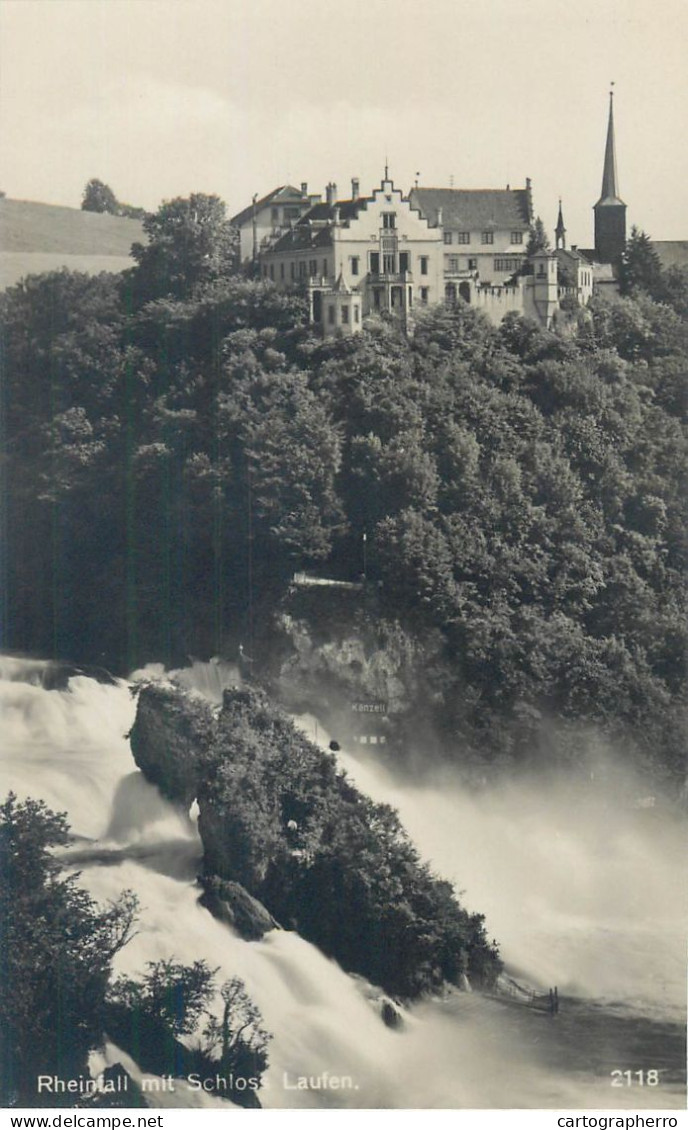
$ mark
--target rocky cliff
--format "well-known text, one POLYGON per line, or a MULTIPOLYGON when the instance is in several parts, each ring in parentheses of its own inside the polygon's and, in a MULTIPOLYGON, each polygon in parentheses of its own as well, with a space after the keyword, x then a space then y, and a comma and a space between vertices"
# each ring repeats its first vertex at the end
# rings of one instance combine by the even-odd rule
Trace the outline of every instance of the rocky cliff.
POLYGON ((501 967, 496 951, 488 944, 481 915, 469 915, 458 903, 451 885, 436 878, 419 859, 394 810, 363 797, 338 767, 334 758, 309 742, 262 692, 248 689, 225 691, 222 708, 216 714, 191 694, 175 687, 150 685, 142 690, 131 742, 138 765, 173 798, 186 805, 194 794, 199 804, 199 828, 204 848, 204 903, 248 937, 257 937, 280 922, 315 944, 349 971, 358 973, 397 997, 410 998, 448 982, 458 984, 466 968, 474 984, 492 984, 501 967))

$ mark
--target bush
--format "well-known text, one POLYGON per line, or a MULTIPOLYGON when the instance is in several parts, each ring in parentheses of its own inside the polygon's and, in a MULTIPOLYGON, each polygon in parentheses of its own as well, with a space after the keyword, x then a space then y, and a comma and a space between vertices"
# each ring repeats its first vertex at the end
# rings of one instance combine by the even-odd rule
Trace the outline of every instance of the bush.
POLYGON ((42 801, 27 800, 20 803, 12 792, 0 808, 0 920, 2 927, 3 992, 0 1001, 0 1103, 4 1106, 36 1106, 73 1102, 73 1096, 38 1095, 37 1076, 42 1073, 70 1079, 87 1072, 87 1054, 101 1042, 106 991, 113 957, 130 939, 137 905, 135 897, 128 891, 106 909, 99 908, 77 884, 76 876, 64 877, 50 849, 68 843, 69 829, 64 815, 51 812, 42 801))

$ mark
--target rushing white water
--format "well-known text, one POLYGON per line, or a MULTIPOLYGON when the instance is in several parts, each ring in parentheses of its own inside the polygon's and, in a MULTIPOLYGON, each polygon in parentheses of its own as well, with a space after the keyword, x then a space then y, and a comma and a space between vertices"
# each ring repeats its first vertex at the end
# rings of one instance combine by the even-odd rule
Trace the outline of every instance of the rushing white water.
MULTIPOLYGON (((557 775, 544 782, 510 780, 482 792, 467 792, 448 771, 428 783, 409 782, 359 750, 355 755, 340 750, 336 757, 363 792, 398 809, 416 845, 441 875, 463 890, 468 908, 485 913, 490 930, 496 935, 513 972, 544 988, 556 984, 564 994, 591 997, 609 1003, 620 1003, 658 1018, 673 1015, 680 1024, 685 1016, 686 891, 683 876, 686 843, 685 824, 661 802, 644 808, 640 784, 608 761, 591 782, 557 775)), ((298 718, 301 729, 326 749, 330 736, 312 716, 298 718)))
MULTIPOLYGON (((46 665, 6 659, 0 689, 3 723, 1 791, 42 798, 51 808, 67 812, 76 840, 71 852, 85 887, 102 903, 129 887, 142 904, 138 934, 116 958, 116 971, 142 972, 146 962, 170 957, 187 963, 202 957, 224 977, 241 976, 272 1034, 269 1070, 260 1097, 264 1106, 497 1107, 674 1106, 682 1103, 661 1036, 672 1013, 677 966, 676 941, 682 933, 672 888, 679 832, 668 818, 656 825, 596 814, 597 833, 590 839, 590 816, 579 798, 548 796, 545 812, 527 790, 497 789, 476 801, 452 786, 414 788, 400 784, 378 766, 340 755, 366 792, 399 806, 408 829, 438 870, 466 889, 465 902, 484 912, 509 964, 538 982, 585 996, 624 1002, 628 1017, 573 1003, 556 1018, 466 993, 428 1002, 407 1013, 402 1031, 386 1029, 368 989, 292 932, 273 931, 260 942, 244 942, 199 905, 195 880, 201 849, 194 821, 165 801, 136 769, 125 736, 133 722, 136 706, 126 683, 105 687, 84 676, 72 677, 66 690, 45 690, 40 684, 46 665), (610 1089, 610 1070, 661 1069, 662 1086, 643 1092, 610 1089), (291 1089, 299 1075, 322 1081, 325 1074, 344 1079, 344 1088, 291 1089), (638 1045, 656 1052, 657 1062, 640 1062, 629 1053, 638 1045), (638 877, 636 887, 624 877, 628 869, 638 877)), ((218 701, 223 686, 238 681, 234 668, 197 664, 183 679, 218 701)), ((215 1105, 219 1102, 179 1084, 173 1101, 179 1105, 215 1105)))

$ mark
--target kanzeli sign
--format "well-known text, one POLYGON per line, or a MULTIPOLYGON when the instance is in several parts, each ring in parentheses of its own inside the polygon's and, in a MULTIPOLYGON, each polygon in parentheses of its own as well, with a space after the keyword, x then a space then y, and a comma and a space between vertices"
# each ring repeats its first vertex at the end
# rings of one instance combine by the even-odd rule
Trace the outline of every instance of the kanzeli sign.
POLYGON ((387 702, 380 700, 366 702, 362 701, 354 702, 350 705, 353 712, 365 714, 379 714, 383 715, 387 714, 387 702))

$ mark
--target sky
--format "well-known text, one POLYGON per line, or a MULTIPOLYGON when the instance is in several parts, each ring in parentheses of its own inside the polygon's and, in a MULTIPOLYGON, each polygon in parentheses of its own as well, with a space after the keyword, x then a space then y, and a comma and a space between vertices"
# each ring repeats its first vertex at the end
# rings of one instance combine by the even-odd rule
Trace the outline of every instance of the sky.
POLYGON ((561 195, 570 244, 592 245, 592 206, 600 195, 610 84, 613 80, 620 193, 628 206, 628 219, 657 239, 688 239, 688 146, 684 143, 688 109, 688 0, 347 0, 342 4, 318 0, 0 0, 0 188, 10 197, 79 207, 85 183, 94 176, 109 184, 119 200, 153 210, 165 199, 206 191, 223 197, 230 215, 278 185, 307 183, 315 193, 334 180, 342 198, 349 196, 351 176, 359 177, 363 193, 379 184, 387 157, 393 181, 407 192, 417 178, 422 186, 480 188, 520 187, 532 177, 535 209, 552 232, 561 195))

